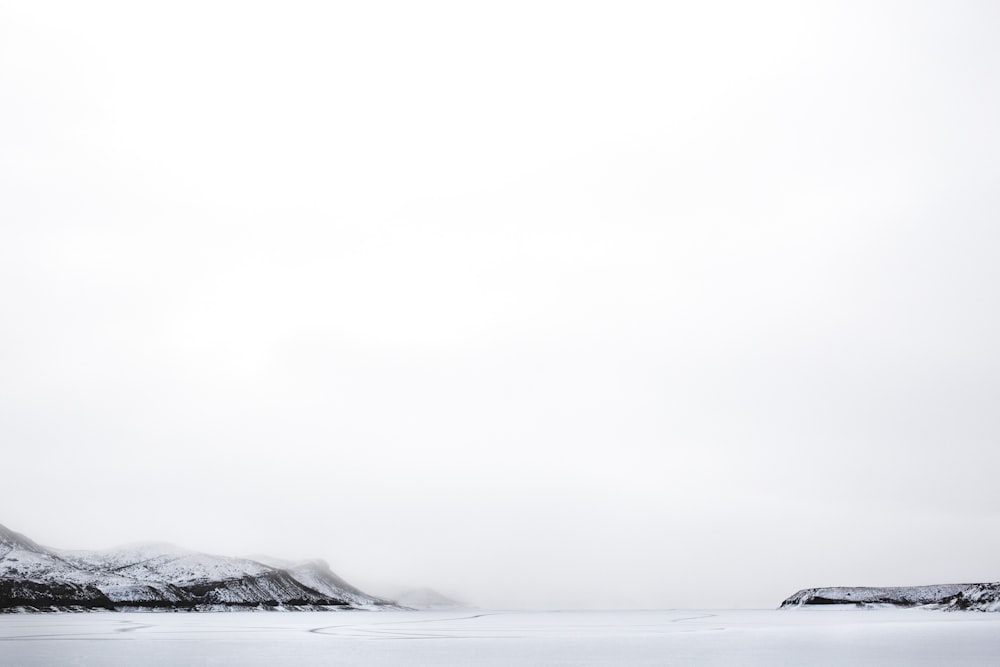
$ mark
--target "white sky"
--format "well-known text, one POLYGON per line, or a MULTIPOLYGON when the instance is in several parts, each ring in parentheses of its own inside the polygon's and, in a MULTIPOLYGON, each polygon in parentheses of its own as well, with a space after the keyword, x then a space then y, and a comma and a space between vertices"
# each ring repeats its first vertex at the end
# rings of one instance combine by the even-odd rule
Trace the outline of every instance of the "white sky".
POLYGON ((0 522, 52 546, 93 548, 154 538, 218 553, 326 558, 345 578, 372 592, 426 585, 484 606, 772 606, 801 586, 996 580, 1000 524, 996 471, 1000 458, 1000 227, 1000 8, 993 2, 681 3, 649 2, 31 2, 0 2, 0 522))

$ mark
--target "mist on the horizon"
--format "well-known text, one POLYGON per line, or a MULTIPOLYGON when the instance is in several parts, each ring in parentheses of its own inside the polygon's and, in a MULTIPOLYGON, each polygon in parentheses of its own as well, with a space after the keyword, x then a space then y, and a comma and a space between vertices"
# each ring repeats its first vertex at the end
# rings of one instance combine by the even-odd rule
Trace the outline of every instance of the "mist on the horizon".
POLYGON ((999 9, 989 2, 536 3, 67 3, 7 2, 0 9, 0 523, 52 547, 93 549, 152 539, 218 554, 324 559, 346 580, 373 594, 428 587, 483 608, 771 607, 803 587, 995 581, 1000 528, 994 470, 1000 461, 1000 265, 997 261, 1000 163, 999 9))

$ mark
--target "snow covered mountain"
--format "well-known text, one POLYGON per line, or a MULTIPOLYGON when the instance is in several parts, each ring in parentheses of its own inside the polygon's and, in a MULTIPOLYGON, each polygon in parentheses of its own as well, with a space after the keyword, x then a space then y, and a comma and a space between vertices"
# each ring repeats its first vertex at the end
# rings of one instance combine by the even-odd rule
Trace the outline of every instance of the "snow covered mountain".
POLYGON ((21 610, 78 610, 97 609, 120 610, 163 609, 189 610, 282 609, 364 609, 399 608, 393 602, 365 594, 333 573, 324 561, 314 560, 297 563, 268 564, 251 559, 216 556, 189 551, 165 544, 146 544, 101 551, 72 551, 47 548, 0 525, 0 611, 21 610))
POLYGON ((907 607, 920 606, 937 609, 954 610, 1000 611, 1000 583, 982 583, 978 584, 953 584, 906 587, 840 587, 812 588, 799 591, 782 602, 780 608, 799 607, 809 605, 832 605, 849 604, 861 607, 886 605, 907 607))
POLYGON ((391 597, 398 603, 412 609, 423 610, 449 610, 474 609, 469 605, 452 599, 432 589, 426 588, 403 591, 391 597))

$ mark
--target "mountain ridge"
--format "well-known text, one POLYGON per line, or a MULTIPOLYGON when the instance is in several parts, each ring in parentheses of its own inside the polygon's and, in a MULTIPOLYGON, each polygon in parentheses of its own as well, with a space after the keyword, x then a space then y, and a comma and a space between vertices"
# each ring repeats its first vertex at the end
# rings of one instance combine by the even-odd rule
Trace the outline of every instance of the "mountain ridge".
POLYGON ((314 559, 277 566, 250 559, 205 554, 162 543, 145 543, 94 551, 52 549, 40 545, 0 524, 0 611, 170 610, 213 611, 260 609, 292 610, 377 609, 403 609, 393 601, 366 594, 337 576, 324 560, 314 559))

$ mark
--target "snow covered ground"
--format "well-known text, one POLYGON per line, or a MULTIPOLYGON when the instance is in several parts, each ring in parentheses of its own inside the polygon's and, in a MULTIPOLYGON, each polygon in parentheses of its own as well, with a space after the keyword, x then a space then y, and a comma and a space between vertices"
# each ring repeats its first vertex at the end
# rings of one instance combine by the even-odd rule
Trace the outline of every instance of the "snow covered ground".
POLYGON ((277 665, 449 666, 578 665, 737 666, 861 666, 996 665, 1000 650, 1000 614, 969 612, 946 613, 920 609, 813 609, 716 611, 418 612, 158 613, 0 614, 0 664, 7 666, 77 665, 106 667, 130 664, 153 666, 198 665, 272 666, 277 665))

